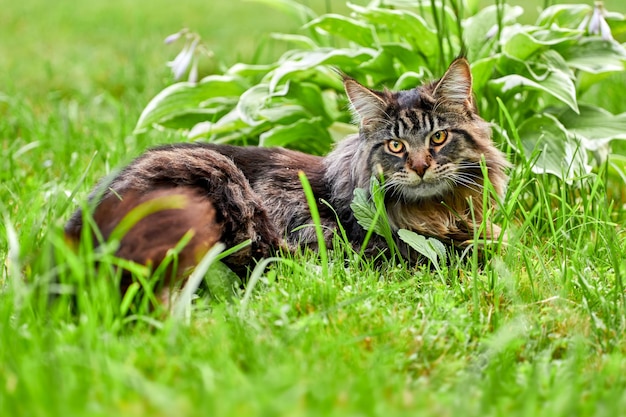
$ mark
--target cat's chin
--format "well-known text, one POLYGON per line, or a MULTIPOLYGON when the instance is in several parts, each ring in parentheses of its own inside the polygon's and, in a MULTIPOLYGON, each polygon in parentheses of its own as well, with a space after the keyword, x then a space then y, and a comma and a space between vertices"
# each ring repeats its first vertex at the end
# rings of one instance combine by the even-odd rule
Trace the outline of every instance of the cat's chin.
POLYGON ((444 182, 432 183, 421 182, 421 183, 413 185, 405 185, 402 189, 400 193, 404 201, 410 201, 417 202, 425 200, 429 200, 442 197, 447 194, 453 191, 449 184, 444 182))

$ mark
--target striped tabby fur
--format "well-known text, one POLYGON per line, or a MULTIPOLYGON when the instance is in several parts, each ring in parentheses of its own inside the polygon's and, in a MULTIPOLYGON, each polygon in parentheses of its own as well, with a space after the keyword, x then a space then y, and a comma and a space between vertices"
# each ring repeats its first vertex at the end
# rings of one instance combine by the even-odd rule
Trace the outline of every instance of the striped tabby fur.
MULTIPOLYGON (((334 211, 323 204, 319 205, 326 238, 329 244, 339 219, 353 245, 359 248, 366 232, 358 225, 350 208, 355 188, 368 188, 371 175, 383 175, 389 221, 394 229, 406 228, 457 246, 474 237, 474 224, 468 201, 473 205, 475 221, 482 222, 483 180, 480 163, 485 161, 489 178, 499 196, 503 195, 507 180, 505 170, 508 165, 503 155, 491 142, 489 125, 477 115, 471 93, 471 76, 468 62, 461 57, 453 62, 441 80, 411 90, 395 92, 371 90, 348 78, 344 80, 346 91, 360 122, 360 134, 344 139, 327 157, 313 156, 289 150, 231 146, 201 143, 168 145, 149 150, 123 169, 112 181, 102 182, 90 196, 95 206, 93 217, 105 239, 133 207, 156 198, 177 196, 184 204, 150 214, 139 222, 123 236, 117 255, 144 264, 158 264, 187 231, 193 231, 193 238, 181 254, 180 270, 191 268, 212 245, 219 241, 231 246, 247 239, 252 239, 252 245, 228 258, 225 262, 242 274, 257 259, 268 256, 281 247, 294 250, 302 246, 316 247, 316 238, 313 228, 307 227, 312 221, 298 177, 299 170, 307 175, 316 197, 330 203, 334 211)), ((66 225, 66 235, 75 242, 80 239, 84 215, 78 210, 66 225)), ((385 250, 384 241, 375 237, 370 244, 369 253, 385 250)), ((500 229, 494 225, 487 230, 488 237, 497 237, 500 229)), ((407 258, 412 255, 404 248, 407 258)))

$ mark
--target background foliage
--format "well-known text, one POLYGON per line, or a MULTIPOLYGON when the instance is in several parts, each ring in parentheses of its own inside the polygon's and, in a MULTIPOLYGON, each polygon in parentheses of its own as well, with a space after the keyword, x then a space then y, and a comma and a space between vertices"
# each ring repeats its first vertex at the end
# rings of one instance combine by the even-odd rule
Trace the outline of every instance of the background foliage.
MULTIPOLYGON (((516 161, 507 197, 497 216, 509 233, 509 247, 489 253, 490 262, 482 268, 473 254, 451 257, 438 269, 377 267, 348 253, 333 253, 324 261, 312 255, 276 260, 242 292, 232 290, 229 272, 211 269, 205 288, 181 316, 165 317, 139 303, 131 306, 117 295, 111 252, 89 250, 75 254, 64 244, 60 227, 98 179, 154 144, 190 140, 188 132, 147 126, 145 133, 132 134, 150 100, 174 81, 165 63, 177 56, 176 46, 162 46, 163 38, 185 26, 198 31, 213 56, 199 61, 198 78, 226 73, 230 102, 214 101, 211 110, 237 102, 247 93, 267 94, 261 87, 284 61, 303 58, 316 49, 339 48, 341 68, 369 85, 393 87, 398 80, 362 66, 388 42, 420 48, 359 13, 352 19, 374 29, 378 44, 360 45, 316 31, 313 27, 340 27, 344 19, 323 19, 300 30, 300 22, 265 4, 190 0, 182 4, 162 0, 56 1, 25 0, 6 3, 0 18, 0 102, 0 259, 0 414, 13 416, 82 415, 488 415, 619 415, 626 405, 624 284, 626 241, 624 230, 623 146, 614 133, 587 138, 621 123, 600 111, 601 123, 575 127, 572 103, 592 117, 600 107, 617 116, 626 112, 624 72, 598 74, 573 66, 570 59, 578 44, 577 22, 591 10, 590 4, 556 19, 565 30, 541 32, 543 2, 508 2, 501 10, 514 15, 516 4, 525 10, 500 33, 509 50, 485 42, 485 52, 475 51, 474 63, 477 86, 482 113, 502 127, 495 137, 516 161), (569 131, 603 146, 589 147, 591 172, 537 175, 536 156, 523 147, 524 132, 547 125, 570 144, 569 131), (566 73, 574 85, 575 97, 519 86, 510 97, 497 80, 512 74, 510 66, 520 65, 519 53, 528 53, 526 76, 566 73), (307 36, 289 40, 267 37, 269 31, 307 36), (240 67, 239 84, 227 80, 240 67), (261 65, 245 72, 237 63, 261 65), (529 122, 540 109, 545 120, 529 122), (48 291, 59 297, 51 309, 48 291), (375 52, 349 55, 366 47, 375 52), (556 47, 540 43, 550 36, 556 47), (50 280, 59 275, 62 286, 50 280), (103 266, 96 274, 95 259, 103 266)), ((296 112, 320 111, 311 118, 325 142, 290 143, 320 153, 350 125, 336 75, 312 68, 284 73, 274 87, 286 95, 270 98, 262 108, 250 106, 251 121, 266 129, 246 139, 251 143, 281 124, 272 119, 286 107, 300 105, 296 112), (303 105, 309 98, 333 105, 312 110, 303 105)), ((342 1, 303 1, 318 17, 331 12, 345 15, 351 11, 342 1)), ((443 50, 452 56, 459 41, 454 24, 448 25, 443 50)), ((491 3, 467 2, 462 14, 466 20, 491 3)), ((595 39, 604 55, 618 56, 621 46, 595 39)), ((619 19, 606 19, 618 44, 624 42, 619 19)), ((409 61, 377 62, 397 76, 409 61)), ((423 76, 438 76, 443 63, 432 57, 423 76)), ((211 112, 195 112, 188 122, 219 121, 211 112)), ((606 1, 607 10, 625 12, 622 1, 606 1)), ((138 269, 137 276, 149 278, 147 271, 138 269)))
MULTIPOLYGON (((542 10, 534 24, 519 24, 518 19, 523 13, 522 7, 499 3, 483 8, 473 8, 464 2, 413 2, 401 0, 373 2, 366 6, 348 3, 350 14, 327 13, 320 15, 296 2, 282 0, 264 2, 296 17, 303 26, 302 35, 272 35, 291 46, 277 61, 264 65, 235 64, 220 75, 206 77, 196 83, 197 69, 191 64, 191 83, 179 83, 169 87, 156 96, 144 111, 135 130, 139 133, 155 125, 175 129, 188 129, 190 139, 202 138, 216 142, 254 143, 263 146, 288 146, 319 153, 328 150, 334 142, 351 130, 346 124, 350 119, 341 84, 331 68, 335 67, 375 88, 407 89, 441 76, 454 57, 462 53, 473 63, 474 89, 479 99, 478 108, 485 119, 500 122, 500 132, 537 173, 549 173, 568 179, 591 172, 591 165, 586 150, 595 151, 598 161, 605 162, 611 140, 626 138, 626 115, 613 115, 586 93, 590 88, 605 89, 611 85, 608 75, 625 71, 626 49, 612 36, 626 37, 626 22, 620 13, 609 13, 600 5, 555 5, 542 10)), ((182 51, 171 63, 176 75, 181 76, 199 53, 200 37, 188 36, 182 51)))

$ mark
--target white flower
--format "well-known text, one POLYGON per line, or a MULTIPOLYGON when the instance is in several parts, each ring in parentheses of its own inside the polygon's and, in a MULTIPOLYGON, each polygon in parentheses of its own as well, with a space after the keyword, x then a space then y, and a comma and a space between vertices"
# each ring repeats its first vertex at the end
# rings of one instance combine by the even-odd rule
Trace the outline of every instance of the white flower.
POLYGON ((184 74, 187 70, 189 66, 192 61, 196 47, 198 44, 199 40, 197 38, 190 42, 188 41, 183 48, 175 58, 167 64, 171 69, 174 75, 174 80, 179 80, 184 74))
POLYGON ((608 41, 614 39, 612 35, 611 30, 605 18, 606 14, 602 1, 596 1, 591 16, 585 16, 578 29, 582 31, 586 29, 589 34, 594 35, 600 35, 603 39, 608 41))

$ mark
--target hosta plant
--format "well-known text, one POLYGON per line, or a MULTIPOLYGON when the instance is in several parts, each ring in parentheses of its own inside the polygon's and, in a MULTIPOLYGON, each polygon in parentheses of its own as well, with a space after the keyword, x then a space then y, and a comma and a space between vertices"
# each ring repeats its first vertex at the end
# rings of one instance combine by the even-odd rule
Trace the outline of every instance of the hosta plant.
MULTIPOLYGON (((479 111, 485 119, 497 122, 499 136, 537 173, 550 173, 566 179, 592 170, 592 153, 601 161, 611 141, 626 138, 626 114, 614 115, 602 108, 603 103, 585 101, 585 94, 590 87, 604 82, 610 73, 625 71, 626 50, 618 40, 626 31, 626 22, 621 14, 606 12, 601 5, 554 5, 544 10, 533 25, 517 23, 524 9, 500 3, 474 11, 463 0, 415 1, 396 0, 373 1, 367 6, 348 4, 351 15, 325 14, 319 16, 304 6, 289 0, 263 1, 288 12, 302 23, 302 34, 272 35, 290 45, 289 50, 273 63, 261 65, 237 63, 221 74, 210 75, 196 82, 195 65, 190 72, 191 81, 179 82, 164 89, 146 107, 135 130, 141 132, 155 127, 184 130, 190 139, 267 146, 285 146, 316 153, 326 152, 336 140, 354 131, 337 69, 374 88, 407 89, 433 78, 457 55, 465 54, 471 62, 479 111)), ((202 43, 187 30, 167 39, 186 38, 185 47, 171 65, 174 72, 181 77, 202 43)))

